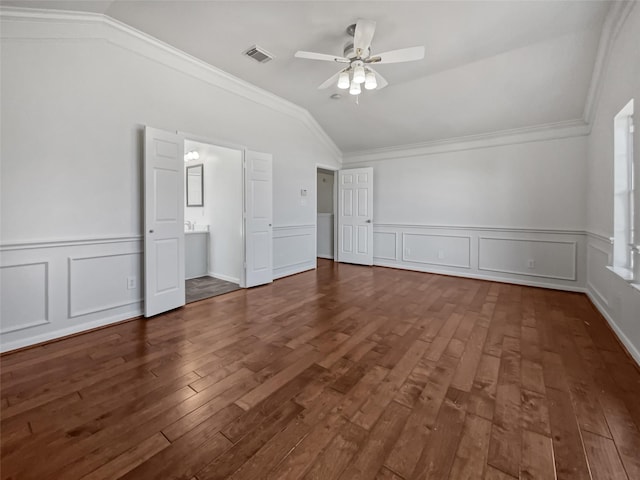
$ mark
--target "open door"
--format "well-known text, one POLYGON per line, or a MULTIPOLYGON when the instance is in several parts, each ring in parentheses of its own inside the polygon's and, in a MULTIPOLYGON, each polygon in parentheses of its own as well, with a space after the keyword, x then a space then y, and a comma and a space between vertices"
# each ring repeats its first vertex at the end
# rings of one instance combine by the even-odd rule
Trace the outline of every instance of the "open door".
POLYGON ((144 194, 145 228, 144 239, 145 261, 145 318, 185 305, 184 211, 184 140, 182 135, 145 127, 144 174, 144 194))
POLYGON ((338 197, 339 201, 338 226, 338 261, 364 265, 373 265, 373 171, 371 167, 345 170, 339 170, 338 175, 338 197))
POLYGON ((245 263, 245 286, 250 287, 273 282, 273 241, 272 224, 273 220, 272 189, 272 158, 270 154, 255 152, 246 150, 245 155, 245 228, 246 250, 245 263))

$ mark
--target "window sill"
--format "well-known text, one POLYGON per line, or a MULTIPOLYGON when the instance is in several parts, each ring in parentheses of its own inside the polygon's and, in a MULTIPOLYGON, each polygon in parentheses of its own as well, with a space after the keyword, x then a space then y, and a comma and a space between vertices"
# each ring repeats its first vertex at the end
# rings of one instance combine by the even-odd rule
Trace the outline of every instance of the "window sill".
POLYGON ((636 282, 633 278, 633 272, 629 269, 620 267, 609 266, 605 267, 612 272, 617 275, 629 284, 633 288, 640 291, 640 283, 636 282))
POLYGON ((632 270, 626 268, 620 267, 611 266, 607 266, 606 268, 617 275, 624 280, 628 282, 632 282, 633 280, 633 274, 632 270))

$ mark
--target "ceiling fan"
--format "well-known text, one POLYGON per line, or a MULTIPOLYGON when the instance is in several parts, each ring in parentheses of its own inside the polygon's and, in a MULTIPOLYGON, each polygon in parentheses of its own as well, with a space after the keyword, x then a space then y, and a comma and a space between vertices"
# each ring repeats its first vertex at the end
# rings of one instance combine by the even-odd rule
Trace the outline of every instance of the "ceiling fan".
POLYGON ((362 91, 361 87, 363 83, 365 89, 370 90, 381 89, 387 86, 388 82, 377 72, 371 66, 375 64, 388 64, 420 60, 424 58, 425 50, 423 46, 419 46, 394 50, 374 55, 371 52, 371 44, 376 28, 376 22, 371 20, 359 19, 356 24, 350 25, 346 30, 349 35, 354 37, 344 47, 343 56, 337 56, 319 53, 303 51, 296 52, 295 57, 316 60, 329 61, 348 65, 320 85, 318 89, 326 89, 337 81, 338 89, 349 89, 350 95, 359 95, 362 91))

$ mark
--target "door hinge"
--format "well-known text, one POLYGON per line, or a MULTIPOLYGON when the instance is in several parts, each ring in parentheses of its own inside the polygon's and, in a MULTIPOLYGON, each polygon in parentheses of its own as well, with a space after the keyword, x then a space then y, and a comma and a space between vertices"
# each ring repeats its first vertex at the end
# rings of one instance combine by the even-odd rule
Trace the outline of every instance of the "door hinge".
POLYGON ((245 261, 243 264, 243 268, 246 269, 247 268, 247 264, 245 261))

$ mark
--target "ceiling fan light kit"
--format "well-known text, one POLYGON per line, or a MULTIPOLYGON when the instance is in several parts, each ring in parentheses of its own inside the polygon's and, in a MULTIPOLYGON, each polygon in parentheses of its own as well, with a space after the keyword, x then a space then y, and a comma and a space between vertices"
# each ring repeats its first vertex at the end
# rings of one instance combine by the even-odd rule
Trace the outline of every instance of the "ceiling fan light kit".
POLYGON ((318 88, 324 89, 337 83, 339 89, 349 89, 350 95, 360 95, 362 90, 361 85, 367 90, 383 89, 389 83, 369 65, 374 64, 397 63, 424 59, 424 46, 413 47, 390 51, 372 56, 371 51, 371 43, 376 27, 376 22, 371 20, 359 19, 356 24, 347 27, 347 33, 353 36, 353 42, 348 42, 343 51, 344 57, 312 52, 300 51, 296 52, 295 57, 315 60, 330 61, 336 63, 350 64, 347 68, 338 72, 321 84, 318 88))

